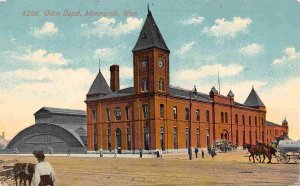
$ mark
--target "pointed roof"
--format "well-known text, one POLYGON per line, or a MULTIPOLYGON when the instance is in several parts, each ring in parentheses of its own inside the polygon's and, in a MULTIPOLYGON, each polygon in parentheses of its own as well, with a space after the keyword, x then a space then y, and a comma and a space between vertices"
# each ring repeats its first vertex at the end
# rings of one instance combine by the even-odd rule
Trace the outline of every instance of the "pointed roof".
POLYGON ((159 30, 158 26, 157 26, 150 10, 148 5, 148 12, 147 17, 145 21, 144 25, 141 31, 138 39, 135 46, 132 51, 133 52, 150 48, 155 47, 165 50, 168 52, 170 52, 159 30))
POLYGON ((88 93, 87 94, 87 95, 102 94, 106 95, 107 94, 112 93, 112 92, 105 79, 100 70, 99 71, 99 72, 97 76, 93 82, 93 83, 90 88, 88 93))
POLYGON ((284 120, 282 123, 283 124, 288 124, 287 119, 286 121, 286 116, 284 120))
POLYGON ((218 94, 218 93, 217 89, 213 86, 210 92, 210 94, 218 94))
POLYGON ((230 90, 227 96, 228 97, 232 97, 233 99, 234 95, 233 92, 230 90))
POLYGON ((252 86, 252 89, 244 104, 245 105, 251 107, 265 107, 264 103, 261 100, 256 92, 252 86))

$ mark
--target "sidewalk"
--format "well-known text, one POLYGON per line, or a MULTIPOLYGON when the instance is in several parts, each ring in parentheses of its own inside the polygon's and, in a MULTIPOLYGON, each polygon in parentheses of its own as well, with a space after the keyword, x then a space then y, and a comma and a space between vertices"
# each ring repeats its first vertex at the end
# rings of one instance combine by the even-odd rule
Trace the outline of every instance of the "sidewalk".
MULTIPOLYGON (((79 158, 77 157, 88 158, 100 158, 100 155, 98 154, 70 154, 70 156, 66 154, 45 154, 46 157, 74 157, 79 158)), ((116 158, 140 158, 139 154, 117 154, 116 158)), ((16 156, 14 157, 21 156, 34 156, 31 154, 1 154, 1 156, 16 156)), ((114 154, 113 153, 111 154, 103 154, 103 157, 101 158, 114 158, 114 154)), ((143 154, 143 157, 141 158, 152 158, 156 157, 156 156, 149 154, 143 154)))

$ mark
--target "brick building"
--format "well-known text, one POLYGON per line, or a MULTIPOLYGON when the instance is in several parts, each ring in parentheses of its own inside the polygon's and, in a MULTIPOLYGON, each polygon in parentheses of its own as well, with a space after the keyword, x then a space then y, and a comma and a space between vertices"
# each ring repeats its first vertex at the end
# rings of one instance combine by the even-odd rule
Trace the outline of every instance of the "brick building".
POLYGON ((191 133, 191 147, 205 147, 209 144, 214 144, 214 140, 225 139, 241 146, 245 143, 255 144, 256 140, 270 143, 275 137, 288 133, 288 124, 285 119, 282 126, 266 121, 266 108, 253 87, 250 93, 244 104, 238 103, 234 101, 234 95, 231 90, 226 96, 219 94, 217 90, 213 87, 208 94, 200 93, 195 89, 192 91, 170 86, 169 66, 173 64, 169 61, 169 56, 170 52, 157 26, 150 10, 148 10, 148 14, 135 46, 132 51, 133 55, 134 79, 134 86, 123 89, 120 89, 119 77, 119 65, 114 65, 110 67, 111 77, 109 86, 105 80, 100 70, 87 95, 86 103, 87 105, 87 149, 91 151, 100 149, 101 148, 105 150, 118 147, 124 151, 128 151, 137 150, 141 148, 145 150, 162 149, 186 149, 189 144, 189 133, 191 133), (191 128, 189 131, 190 121, 191 117, 191 128))

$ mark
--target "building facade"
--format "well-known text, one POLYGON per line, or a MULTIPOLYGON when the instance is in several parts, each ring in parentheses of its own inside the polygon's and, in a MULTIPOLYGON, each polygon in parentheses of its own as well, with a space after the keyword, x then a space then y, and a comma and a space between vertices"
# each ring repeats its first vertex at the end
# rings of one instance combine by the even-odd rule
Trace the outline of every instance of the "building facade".
POLYGON ((193 91, 170 86, 169 68, 172 64, 169 60, 170 52, 157 26, 150 10, 148 10, 148 14, 135 46, 132 51, 133 55, 134 86, 120 90, 119 75, 119 65, 110 66, 111 76, 109 87, 100 70, 89 91, 86 98, 87 110, 87 150, 92 151, 102 149, 107 150, 117 148, 127 151, 142 149, 149 150, 161 149, 165 150, 178 149, 187 149, 190 142, 192 147, 203 147, 214 144, 215 140, 222 139, 230 141, 234 144, 241 146, 246 143, 254 144, 258 141, 269 143, 276 137, 288 133, 288 125, 285 119, 285 126, 269 125, 266 121, 266 108, 253 87, 244 104, 235 102, 232 90, 226 96, 221 94, 213 87, 208 94, 197 92, 195 87, 193 91))

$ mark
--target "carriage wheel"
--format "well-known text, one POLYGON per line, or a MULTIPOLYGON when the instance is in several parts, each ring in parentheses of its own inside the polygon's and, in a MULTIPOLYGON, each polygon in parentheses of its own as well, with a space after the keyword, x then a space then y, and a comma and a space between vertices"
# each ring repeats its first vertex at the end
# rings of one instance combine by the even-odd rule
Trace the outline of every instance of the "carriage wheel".
POLYGON ((293 155, 293 159, 295 163, 299 163, 300 155, 300 154, 294 153, 293 155))
POLYGON ((288 163, 290 159, 291 158, 287 155, 285 154, 281 154, 280 153, 279 158, 282 163, 288 163))

